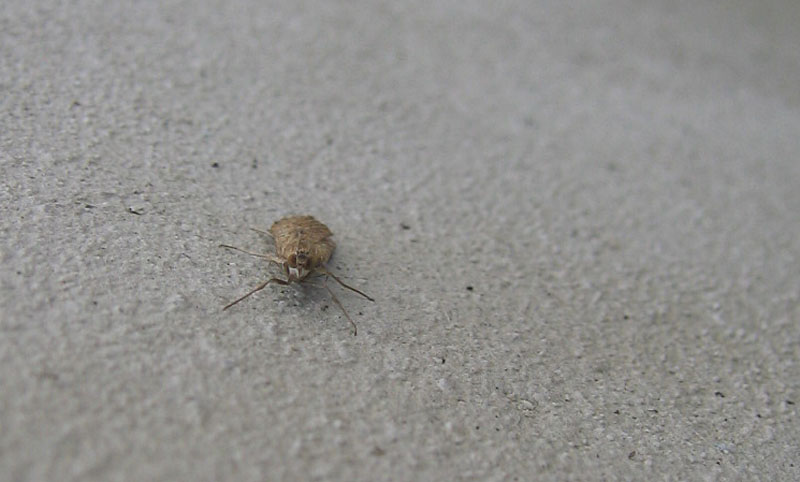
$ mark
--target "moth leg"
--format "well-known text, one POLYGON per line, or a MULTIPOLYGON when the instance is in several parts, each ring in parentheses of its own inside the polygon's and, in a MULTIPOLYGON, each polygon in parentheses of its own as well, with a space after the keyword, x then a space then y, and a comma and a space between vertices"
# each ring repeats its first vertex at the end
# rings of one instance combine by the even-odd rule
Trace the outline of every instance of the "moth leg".
POLYGON ((274 282, 283 285, 288 285, 290 282, 276 278, 272 278, 259 285, 255 288, 243 296, 223 307, 223 311, 227 309, 245 299, 255 293, 265 288, 269 283, 274 282))
POLYGON ((252 252, 244 249, 229 245, 224 244, 220 244, 219 247, 227 248, 248 254, 259 258, 266 259, 275 264, 279 266, 283 266, 283 260, 274 255, 269 253, 264 253, 266 254, 252 252))
POLYGON ((319 272, 327 276, 329 276, 339 283, 341 286, 357 293, 369 300, 374 302, 375 300, 361 291, 348 285, 339 279, 339 278, 322 266, 316 268, 319 272))
POLYGON ((334 301, 344 314, 353 327, 354 331, 354 336, 357 336, 357 326, 351 318, 343 306, 335 295, 325 282, 323 280, 323 285, 329 293, 334 301))

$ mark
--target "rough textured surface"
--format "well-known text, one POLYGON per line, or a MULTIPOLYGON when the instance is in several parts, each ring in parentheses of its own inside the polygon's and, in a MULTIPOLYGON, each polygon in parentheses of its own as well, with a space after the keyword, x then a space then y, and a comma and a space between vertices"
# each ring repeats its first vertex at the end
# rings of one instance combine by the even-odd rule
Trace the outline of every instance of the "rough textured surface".
POLYGON ((303 1, 33 2, 5 0, 0 9, 0 480, 515 480, 654 479, 799 480, 800 321, 800 3, 793 0, 535 2, 517 1, 303 1), (265 241, 248 226, 265 228, 289 213, 313 213, 336 233, 335 271, 378 299, 374 304, 348 293, 340 294, 360 328, 358 338, 320 288, 271 287, 225 314, 222 305, 267 275, 266 262, 217 248, 220 242, 261 249, 265 241))

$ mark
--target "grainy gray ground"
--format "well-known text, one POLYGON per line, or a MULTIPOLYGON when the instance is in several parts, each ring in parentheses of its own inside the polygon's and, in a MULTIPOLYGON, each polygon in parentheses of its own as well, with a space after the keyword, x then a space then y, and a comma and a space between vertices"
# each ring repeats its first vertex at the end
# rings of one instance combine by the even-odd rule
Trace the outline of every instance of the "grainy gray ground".
POLYGON ((793 0, 505 2, 289 1, 58 2, 6 0, 0 6, 0 467, 2 481, 45 480, 788 480, 800 478, 800 88, 800 3, 793 0), (272 287, 223 314, 219 309, 269 275, 263 261, 217 248, 221 242, 267 251, 268 243, 248 227, 263 227, 287 213, 312 213, 331 227, 339 244, 331 269, 378 299, 374 304, 339 289, 339 296, 361 328, 357 338, 322 288, 272 287))

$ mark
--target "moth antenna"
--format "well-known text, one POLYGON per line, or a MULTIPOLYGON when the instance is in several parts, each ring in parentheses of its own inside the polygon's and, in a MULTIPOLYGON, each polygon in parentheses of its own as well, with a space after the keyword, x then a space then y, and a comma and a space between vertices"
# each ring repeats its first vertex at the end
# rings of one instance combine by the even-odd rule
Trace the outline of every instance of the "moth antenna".
POLYGON ((250 229, 256 232, 267 236, 274 240, 274 237, 270 232, 266 231, 256 228, 251 227, 250 229))
POLYGON ((341 310, 353 327, 354 331, 354 336, 357 336, 357 326, 351 318, 343 306, 335 295, 325 282, 323 280, 323 285, 328 292, 331 296, 333 300, 341 310))
POLYGON ((268 253, 264 254, 252 252, 241 248, 236 247, 229 245, 221 244, 218 246, 234 250, 257 257, 264 259, 266 259, 280 267, 284 266, 283 265, 283 260, 272 254, 268 253))
POLYGON ((359 294, 369 300, 374 302, 375 300, 361 291, 355 288, 348 285, 341 280, 327 269, 323 267, 318 267, 317 270, 326 275, 329 276, 339 283, 341 286, 359 294))
POLYGON ((232 306, 247 298, 253 294, 265 288, 269 283, 274 282, 283 285, 288 285, 288 282, 277 278, 272 278, 259 285, 255 288, 243 296, 223 307, 223 311, 226 310, 232 306))
POLYGON ((271 259, 270 255, 252 252, 241 248, 229 245, 224 244, 220 244, 219 247, 227 248, 257 257, 267 259, 271 259))

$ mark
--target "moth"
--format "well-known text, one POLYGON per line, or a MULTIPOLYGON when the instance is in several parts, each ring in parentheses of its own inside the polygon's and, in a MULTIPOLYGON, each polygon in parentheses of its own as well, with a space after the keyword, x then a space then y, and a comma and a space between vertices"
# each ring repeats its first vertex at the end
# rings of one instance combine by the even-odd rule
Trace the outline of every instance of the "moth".
POLYGON ((348 285, 328 270, 325 264, 330 260, 336 245, 331 238, 333 234, 327 226, 310 215, 285 217, 275 222, 268 231, 251 228, 255 231, 268 236, 274 240, 275 252, 263 254, 224 244, 221 247, 243 252, 266 260, 278 266, 286 279, 273 277, 260 284, 244 295, 223 307, 223 311, 263 289, 272 282, 285 286, 293 283, 302 283, 319 276, 324 276, 323 285, 353 327, 354 335, 357 335, 357 326, 326 282, 329 276, 342 286, 374 302, 375 300, 361 291, 348 285))

